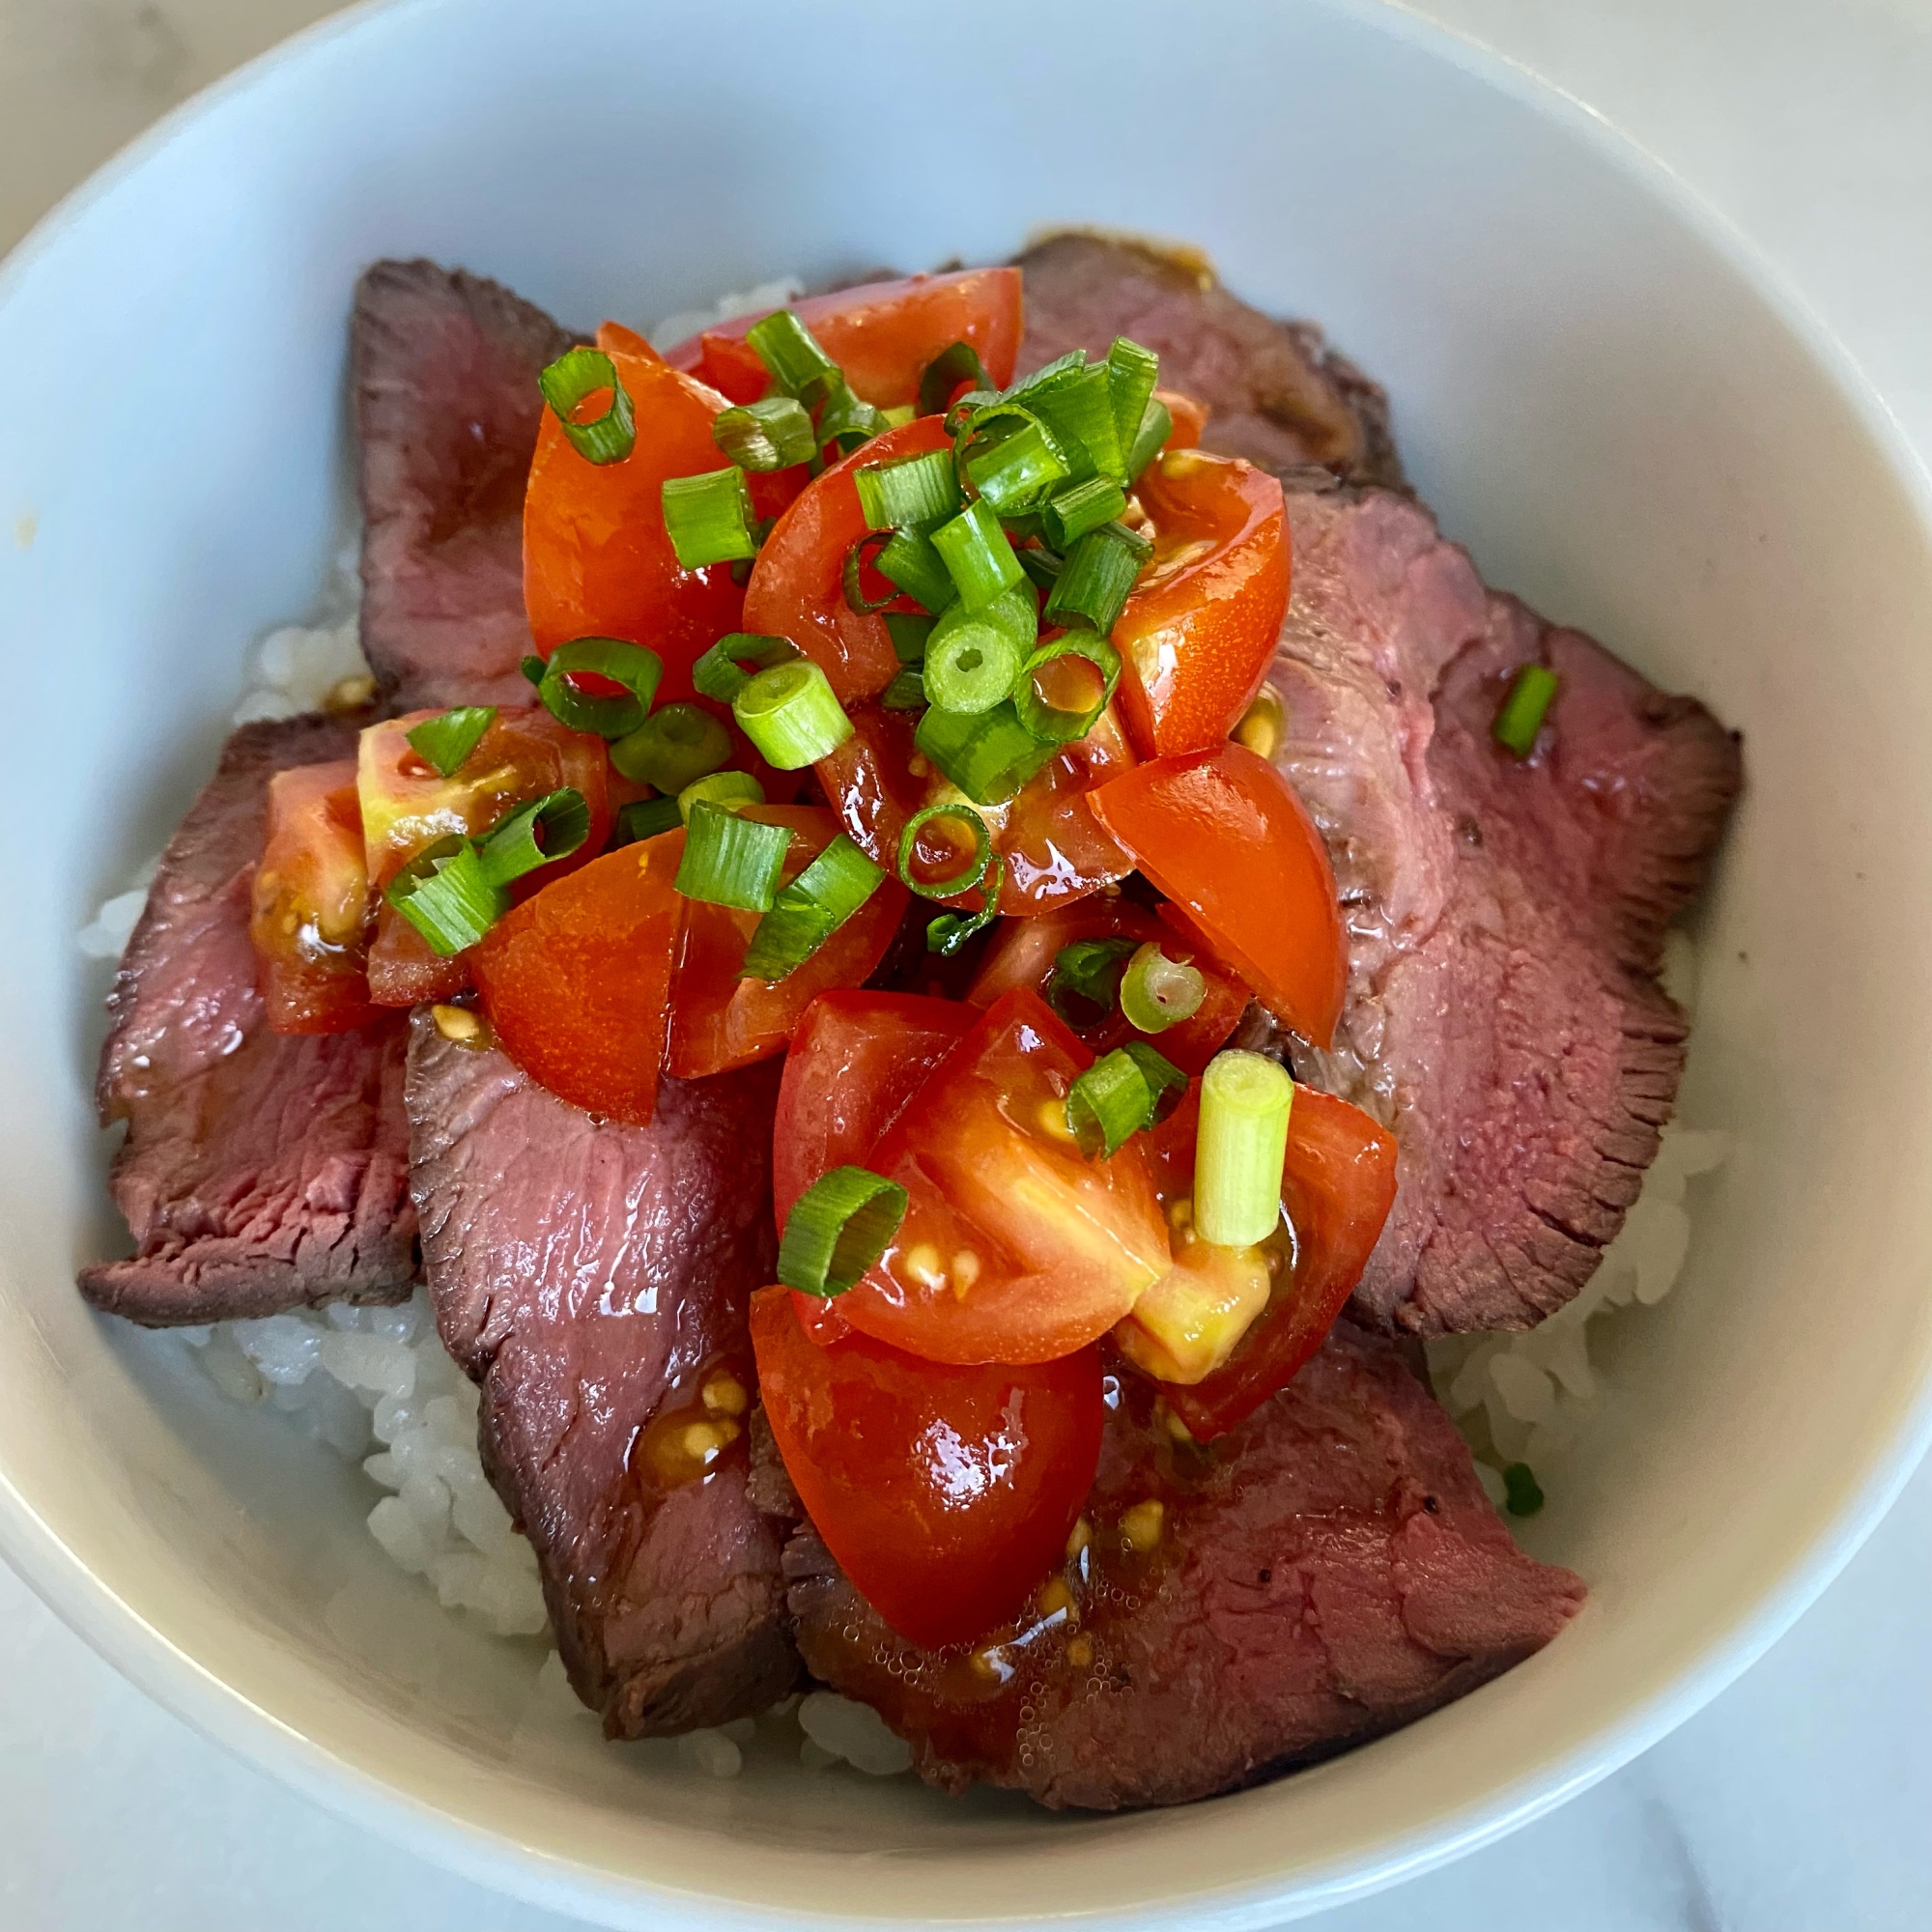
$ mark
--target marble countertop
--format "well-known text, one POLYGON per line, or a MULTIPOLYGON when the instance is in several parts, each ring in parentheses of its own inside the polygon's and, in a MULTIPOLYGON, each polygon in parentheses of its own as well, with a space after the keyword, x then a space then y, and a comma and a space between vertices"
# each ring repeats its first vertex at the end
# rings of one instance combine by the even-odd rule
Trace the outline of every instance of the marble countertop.
MULTIPOLYGON (((1314 1921, 1325 1932, 1901 1932, 1932 1922, 1932 1464, 1926 1465, 1846 1574, 1741 1683, 1630 1768, 1539 1823, 1459 1863, 1314 1921)), ((1743 230, 1859 359, 1924 458, 1932 463, 1932 0, 1416 0, 1413 10, 1495 48, 1577 96, 1647 148, 1743 230)), ((572 1921, 486 1892, 345 1825, 213 1747, 121 1681, 0 1566, 0 1932, 563 1932, 572 1921)), ((169 105, 332 8, 316 0, 0 0, 0 250, 12 245, 53 201, 169 105)))

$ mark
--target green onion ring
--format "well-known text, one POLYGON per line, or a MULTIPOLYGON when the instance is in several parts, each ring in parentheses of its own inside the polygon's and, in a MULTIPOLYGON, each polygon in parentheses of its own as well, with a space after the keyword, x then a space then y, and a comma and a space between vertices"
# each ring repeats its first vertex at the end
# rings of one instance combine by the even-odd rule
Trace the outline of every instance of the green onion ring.
POLYGON ((794 1204, 781 1236, 776 1269, 779 1281, 789 1289, 829 1298, 848 1291, 877 1263, 902 1224, 909 1201, 905 1188, 859 1166, 840 1166, 820 1177, 794 1204))
POLYGON ((992 857, 991 836, 983 818, 968 805, 944 803, 923 809, 908 821, 900 836, 897 848, 897 869, 900 880, 916 895, 931 899, 948 899, 971 891, 983 880, 992 857), (974 857, 966 868, 952 878, 927 884, 914 875, 913 864, 918 836, 927 823, 944 818, 952 818, 969 826, 974 839, 974 857))

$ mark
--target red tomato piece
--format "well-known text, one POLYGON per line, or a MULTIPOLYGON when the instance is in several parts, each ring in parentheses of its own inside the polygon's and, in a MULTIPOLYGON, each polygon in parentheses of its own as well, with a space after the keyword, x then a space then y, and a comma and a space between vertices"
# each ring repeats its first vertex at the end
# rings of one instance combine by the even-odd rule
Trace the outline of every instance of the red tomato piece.
POLYGON ((499 921, 469 954, 485 1015, 503 1049, 533 1078, 559 1097, 587 1111, 637 1125, 652 1120, 666 1043, 671 979, 682 903, 671 886, 683 852, 685 833, 674 830, 606 855, 554 883, 499 921))
MULTIPOLYGON (((1132 870, 1132 860, 1094 815, 1087 796, 1094 786, 1132 767, 1135 758, 1110 710, 1083 740, 1065 747, 1006 805, 985 810, 994 847, 1006 856, 999 908, 1002 914, 1028 917, 1084 896, 1132 870)), ((928 768, 915 775, 914 725, 907 715, 862 704, 851 711, 855 732, 815 768, 822 787, 838 810, 848 835, 880 864, 895 868, 899 837, 909 819, 923 807, 952 793, 942 777, 928 768)), ((978 908, 977 891, 958 901, 978 908)))
MULTIPOLYGON (((1297 1085, 1291 1113, 1282 1199, 1293 1238, 1293 1263, 1277 1274, 1267 1305, 1222 1366, 1193 1384, 1159 1384, 1173 1408, 1199 1441, 1227 1432, 1284 1385, 1319 1349, 1358 1282, 1396 1197, 1395 1139, 1363 1111, 1306 1085, 1297 1085)), ((1163 1201, 1191 1192, 1200 1094, 1197 1082, 1176 1114, 1147 1137, 1163 1201)))
POLYGON ((787 638, 822 668, 840 701, 848 705, 883 691, 900 668, 882 613, 853 611, 844 595, 843 571, 848 553, 868 531, 853 477, 858 467, 952 447, 941 418, 933 415, 884 432, 817 477, 780 517, 760 550, 744 595, 742 628, 753 633, 787 638))
POLYGON ((1239 744, 1228 743, 1211 753, 1151 761, 1093 791, 1092 809, 1153 885, 1194 919, 1277 1019, 1321 1047, 1330 1045, 1346 988, 1347 958, 1333 876, 1321 838, 1291 784, 1273 765, 1239 744))
MULTIPOLYGON (((997 386, 1010 383, 1022 330, 1021 273, 1012 268, 984 268, 870 284, 803 298, 790 304, 862 398, 882 410, 916 403, 923 374, 931 361, 957 340, 972 344, 997 386)), ((693 371, 738 403, 761 399, 769 385, 769 372, 744 337, 760 316, 750 314, 720 324, 675 346, 667 355, 673 367, 693 371)))
POLYGON ((1064 1015, 1079 1039, 1097 1058, 1129 1039, 1145 1039, 1189 1075, 1201 1072, 1234 1031, 1250 997, 1244 984, 1208 952, 1143 907, 1125 899, 1097 895, 1033 919, 1005 923, 966 997, 975 1007, 985 1007, 1006 992, 1022 984, 1046 999, 1059 951, 1081 940, 1115 938, 1160 945, 1167 957, 1198 967, 1206 982, 1202 1005, 1191 1017, 1152 1036, 1140 1034, 1115 1007, 1102 1013, 1091 1009, 1065 1001, 1064 1015))
POLYGON ((998 1000, 899 1113, 864 1164, 908 1189, 908 1213, 878 1264, 840 1299, 840 1311, 854 1327, 927 1359, 951 1362, 1039 1362, 1071 1352, 1106 1333, 1169 1264, 1169 1240, 1138 1135, 1108 1159, 1086 1160, 1065 1124, 1065 1094, 1093 1059, 1037 996, 1020 988, 998 1000))
MULTIPOLYGON (((738 976, 760 915, 686 899, 668 1066, 676 1078, 695 1078, 743 1065, 783 1051, 806 1009, 823 991, 860 985, 877 967, 897 929, 910 895, 896 879, 888 877, 858 911, 793 973, 774 984, 738 976)), ((765 806, 750 808, 745 815, 763 823, 785 826, 794 835, 783 876, 787 883, 829 844, 839 829, 835 814, 822 808, 765 806)))
POLYGON ((267 839, 252 886, 251 939, 256 950, 258 976, 271 1028, 284 1034, 322 1034, 355 1030, 379 1016, 369 998, 366 965, 369 888, 353 759, 279 771, 270 782, 267 839))
POLYGON ((1156 387, 1154 397, 1168 408, 1173 425, 1170 435, 1162 446, 1163 451, 1198 447, 1209 414, 1208 407, 1184 393, 1156 387))
POLYGON ((753 1296, 751 1325, 763 1407, 785 1466, 814 1525, 854 1584, 895 1630, 928 1649, 969 1641, 1018 1613, 1044 1575, 1060 1560, 1096 1472, 1104 1416, 1099 1352, 1092 1347, 1032 1367, 937 1366, 856 1333, 820 1347, 807 1337, 783 1290, 768 1289, 753 1296))
POLYGON ((1154 459, 1136 485, 1136 497, 1151 520, 1155 552, 1110 635, 1123 664, 1118 696, 1129 733, 1144 756, 1165 756, 1208 750, 1226 738, 1257 692, 1274 650, 1290 594, 1290 553, 1280 480, 1243 461, 1177 449, 1154 459))

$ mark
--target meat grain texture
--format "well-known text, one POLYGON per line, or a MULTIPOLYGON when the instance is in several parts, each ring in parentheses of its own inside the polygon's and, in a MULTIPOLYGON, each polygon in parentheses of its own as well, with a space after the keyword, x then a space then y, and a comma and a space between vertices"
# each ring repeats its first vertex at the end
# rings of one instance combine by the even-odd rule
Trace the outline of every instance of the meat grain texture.
POLYGON ((101 1051, 95 1097, 103 1125, 125 1120, 128 1131, 113 1164, 109 1188, 137 1244, 134 1257, 83 1267, 79 1287, 95 1305, 153 1326, 259 1316, 333 1299, 396 1300, 408 1295, 414 1272, 414 1216, 407 1195, 407 1126, 403 1109, 404 1034, 401 1019, 357 1034, 278 1036, 267 1024, 248 930, 252 884, 265 835, 269 781, 277 770, 353 756, 355 729, 319 717, 243 725, 229 738, 217 769, 168 844, 107 1001, 111 1026, 101 1051))
POLYGON ((556 1638, 573 1685, 614 1738, 668 1734, 758 1712, 789 1690, 797 1668, 783 1605, 780 1527, 748 1501, 749 1447, 745 1437, 702 1479, 658 1490, 636 1464, 632 1444, 658 1413, 696 1407, 696 1378, 721 1363, 752 1385, 746 1313, 750 1293, 769 1279, 775 1253, 768 1177, 777 1064, 690 1083, 663 1082, 655 1121, 646 1128, 598 1121, 541 1089, 494 1047, 452 1043, 421 1009, 412 1020, 408 1090, 414 1198, 422 1222, 424 1270, 443 1345, 484 1390, 478 1428, 486 1470, 536 1550, 556 1638))

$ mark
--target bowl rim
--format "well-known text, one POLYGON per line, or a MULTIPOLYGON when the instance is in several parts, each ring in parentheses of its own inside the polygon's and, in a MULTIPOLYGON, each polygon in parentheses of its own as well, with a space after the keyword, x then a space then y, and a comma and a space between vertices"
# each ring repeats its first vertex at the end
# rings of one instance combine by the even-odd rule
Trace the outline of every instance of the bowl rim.
MULTIPOLYGON (((779 1921, 770 1912, 660 1881, 619 1876, 482 1826, 318 1742, 194 1660, 94 1577, 0 1469, 0 1553, 43 1603, 121 1674, 197 1732, 342 1818, 450 1871, 528 1903, 628 1925, 652 1907, 717 1932, 766 1932, 779 1921)), ((1503 1838, 1613 1775, 1704 1707, 1757 1662, 1839 1575, 1932 1450, 1932 1377, 1925 1378, 1886 1441, 1852 1477, 1830 1522, 1771 1588, 1693 1661, 1605 1729, 1496 1786, 1449 1799, 1429 1823, 1305 1872, 1288 1896, 1268 1878, 1177 1890, 1133 1906, 1065 1915, 1065 1922, 1153 1932, 1181 1909, 1229 1932, 1283 1923, 1389 1889, 1503 1838)), ((1478 36, 1422 16, 1408 0, 1296 0, 1445 61, 1554 124, 1642 188, 1758 298, 1846 404, 1925 532, 1932 536, 1932 452, 1921 452, 1850 350, 1770 254, 1652 150, 1578 96, 1478 36)), ((65 194, 0 261, 0 310, 91 212, 174 141, 228 102, 333 43, 368 33, 394 15, 459 12, 468 0, 359 0, 270 46, 179 103, 65 194)), ((792 1906, 789 1923, 831 1927, 887 1920, 792 1906)), ((1016 1924, 1012 1918, 927 1919, 950 1932, 1016 1924)))

